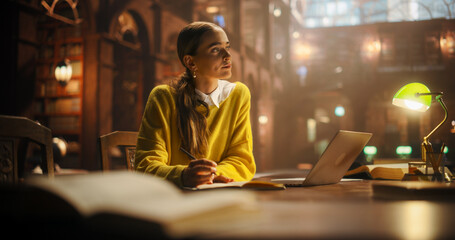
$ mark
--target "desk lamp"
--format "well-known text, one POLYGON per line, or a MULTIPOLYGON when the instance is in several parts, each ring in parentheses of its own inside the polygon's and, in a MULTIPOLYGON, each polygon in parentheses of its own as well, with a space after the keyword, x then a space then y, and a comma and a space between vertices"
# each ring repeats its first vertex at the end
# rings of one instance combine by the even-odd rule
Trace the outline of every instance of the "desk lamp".
POLYGON ((431 104, 432 98, 432 94, 436 96, 435 98, 441 105, 445 112, 444 119, 427 135, 423 139, 421 147, 422 153, 422 159, 425 163, 427 160, 427 152, 432 150, 431 144, 428 139, 447 119, 448 115, 448 112, 442 98, 443 92, 431 92, 424 84, 418 83, 409 83, 401 88, 395 95, 392 103, 397 106, 417 111, 424 112, 428 110, 431 104))

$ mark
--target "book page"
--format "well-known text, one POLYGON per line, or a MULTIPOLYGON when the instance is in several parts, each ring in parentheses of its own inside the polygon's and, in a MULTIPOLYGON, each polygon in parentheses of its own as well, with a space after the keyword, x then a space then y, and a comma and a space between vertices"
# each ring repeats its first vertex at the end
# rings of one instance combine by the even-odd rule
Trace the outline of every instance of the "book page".
POLYGON ((89 215, 101 208, 106 208, 106 205, 128 204, 133 199, 142 199, 147 198, 150 202, 160 198, 173 199, 179 198, 179 193, 175 187, 166 182, 162 182, 155 178, 143 175, 136 174, 120 171, 122 172, 111 172, 105 173, 101 172, 84 175, 75 175, 58 177, 53 180, 45 178, 37 178, 29 181, 28 184, 43 188, 56 194, 62 197, 76 208, 83 215, 89 215))
POLYGON ((381 167, 377 167, 372 170, 371 171, 371 175, 373 178, 374 179, 378 179, 397 180, 402 180, 405 174, 401 168, 389 168, 381 167))
POLYGON ((88 217, 98 213, 110 213, 123 215, 154 222, 169 225, 176 221, 209 212, 214 212, 222 208, 235 207, 248 209, 255 205, 255 198, 251 193, 240 191, 231 192, 227 191, 219 192, 197 192, 186 194, 170 182, 154 176, 125 171, 100 173, 93 173, 85 175, 63 176, 51 180, 47 178, 37 178, 29 182, 29 184, 52 192, 60 196, 74 206, 83 216, 88 217))
POLYGON ((393 180, 401 179, 408 171, 408 163, 395 163, 391 164, 377 164, 363 165, 358 167, 350 170, 345 174, 345 178, 347 175, 348 177, 361 174, 361 178, 386 179, 395 179, 393 180))
POLYGON ((398 168, 402 169, 404 173, 407 173, 408 171, 408 163, 392 163, 390 164, 380 164, 364 165, 366 166, 371 170, 377 167, 392 168, 398 168))
POLYGON ((233 181, 235 182, 224 183, 220 183, 204 184, 200 185, 195 188, 189 188, 192 190, 201 190, 205 189, 224 188, 240 188, 248 181, 239 181, 237 182, 233 181))
POLYGON ((284 185, 283 184, 270 182, 256 180, 252 180, 250 181, 243 181, 224 183, 218 183, 206 184, 200 185, 195 188, 188 188, 191 190, 203 190, 208 189, 227 188, 240 188, 259 189, 263 190, 270 189, 286 189, 284 185))
POLYGON ((408 171, 408 163, 396 163, 392 164, 381 164, 367 165, 374 180, 375 179, 380 179, 397 180, 401 180, 408 171))

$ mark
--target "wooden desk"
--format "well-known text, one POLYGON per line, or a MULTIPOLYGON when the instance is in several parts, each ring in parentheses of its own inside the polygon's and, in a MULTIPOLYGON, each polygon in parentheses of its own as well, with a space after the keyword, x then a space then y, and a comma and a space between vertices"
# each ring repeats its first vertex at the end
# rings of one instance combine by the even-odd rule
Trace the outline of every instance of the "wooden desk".
MULTIPOLYGON (((330 185, 310 187, 291 187, 285 190, 253 191, 258 201, 258 209, 257 214, 243 215, 237 218, 226 220, 230 212, 224 209, 214 215, 220 216, 221 221, 215 221, 211 218, 203 223, 191 224, 191 219, 181 223, 184 228, 186 222, 197 234, 188 238, 191 239, 324 239, 455 239, 455 228, 452 222, 455 212, 455 198, 450 201, 389 201, 372 198, 372 181, 351 181, 330 185)), ((33 210, 29 218, 23 218, 23 214, 12 214, 0 215, 6 223, 1 225, 6 229, 17 228, 22 237, 31 237, 44 234, 50 238, 61 239, 61 236, 71 236, 75 239, 133 239, 132 233, 136 239, 161 239, 165 238, 159 227, 150 222, 124 218, 114 215, 110 217, 95 219, 95 225, 89 225, 82 219, 52 214, 42 217, 40 207, 34 215, 36 201, 26 201, 28 195, 18 195, 19 199, 28 204, 26 209, 33 210), (113 232, 117 226, 123 226, 119 234, 113 232), (27 226, 27 231, 23 231, 23 226, 27 226), (103 226, 99 230, 93 226, 103 226)), ((48 203, 59 211, 62 209, 68 211, 68 206, 52 205, 57 202, 56 198, 45 195, 35 200, 48 203)), ((15 202, 6 200, 3 195, 0 199, 0 205, 6 209, 15 202)), ((234 191, 250 191, 245 189, 230 189, 234 191)), ((199 194, 190 190, 187 194, 199 194)), ((127 204, 134 204, 134 199, 130 200, 127 204)), ((216 189, 215 191, 223 191, 223 189, 216 189)), ((18 204, 22 209, 24 204, 18 204)), ((298 177, 300 173, 292 177, 298 177)), ((10 191, 14 189, 5 189, 10 191)))
POLYGON ((362 181, 360 182, 343 182, 333 185, 310 187, 295 187, 282 191, 257 191, 256 193, 260 204, 261 216, 253 219, 248 219, 242 222, 224 223, 220 227, 216 224, 210 227, 212 233, 202 237, 204 239, 336 239, 448 239, 455 237, 455 228, 453 224, 453 219, 455 212, 455 202, 405 201, 391 201, 372 199, 371 181, 362 181))

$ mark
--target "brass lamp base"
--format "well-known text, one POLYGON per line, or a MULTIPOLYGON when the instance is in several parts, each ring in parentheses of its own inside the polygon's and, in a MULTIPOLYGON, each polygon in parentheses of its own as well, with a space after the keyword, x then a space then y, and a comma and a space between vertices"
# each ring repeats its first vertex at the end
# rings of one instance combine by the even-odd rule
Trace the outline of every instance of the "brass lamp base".
MULTIPOLYGON (((441 92, 436 98, 442 107, 445 113, 444 118, 428 135, 424 137, 421 146, 422 159, 426 164, 425 173, 428 174, 430 168, 433 172, 433 179, 437 181, 444 181, 445 177, 445 165, 443 160, 444 150, 445 145, 444 144, 441 150, 435 152, 431 144, 428 140, 431 135, 447 120, 448 114, 447 108, 443 101, 442 96, 441 92)), ((433 94, 432 92, 428 94, 433 94)))
POLYGON ((436 181, 440 182, 449 181, 452 179, 447 179, 445 172, 445 166, 444 151, 445 145, 443 144, 440 151, 434 151, 434 150, 430 142, 424 141, 422 144, 422 159, 425 163, 425 174, 428 176, 432 176, 430 181, 436 181))

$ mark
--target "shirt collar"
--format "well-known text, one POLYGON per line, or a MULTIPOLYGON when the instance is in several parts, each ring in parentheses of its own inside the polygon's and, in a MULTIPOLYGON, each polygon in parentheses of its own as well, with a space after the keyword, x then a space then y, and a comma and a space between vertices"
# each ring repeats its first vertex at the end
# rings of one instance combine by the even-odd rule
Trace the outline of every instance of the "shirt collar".
POLYGON ((197 93, 200 100, 208 104, 209 106, 214 105, 218 108, 219 108, 220 102, 220 96, 221 92, 219 84, 218 84, 216 89, 211 93, 210 94, 206 94, 201 91, 197 89, 195 89, 196 93, 197 93))

